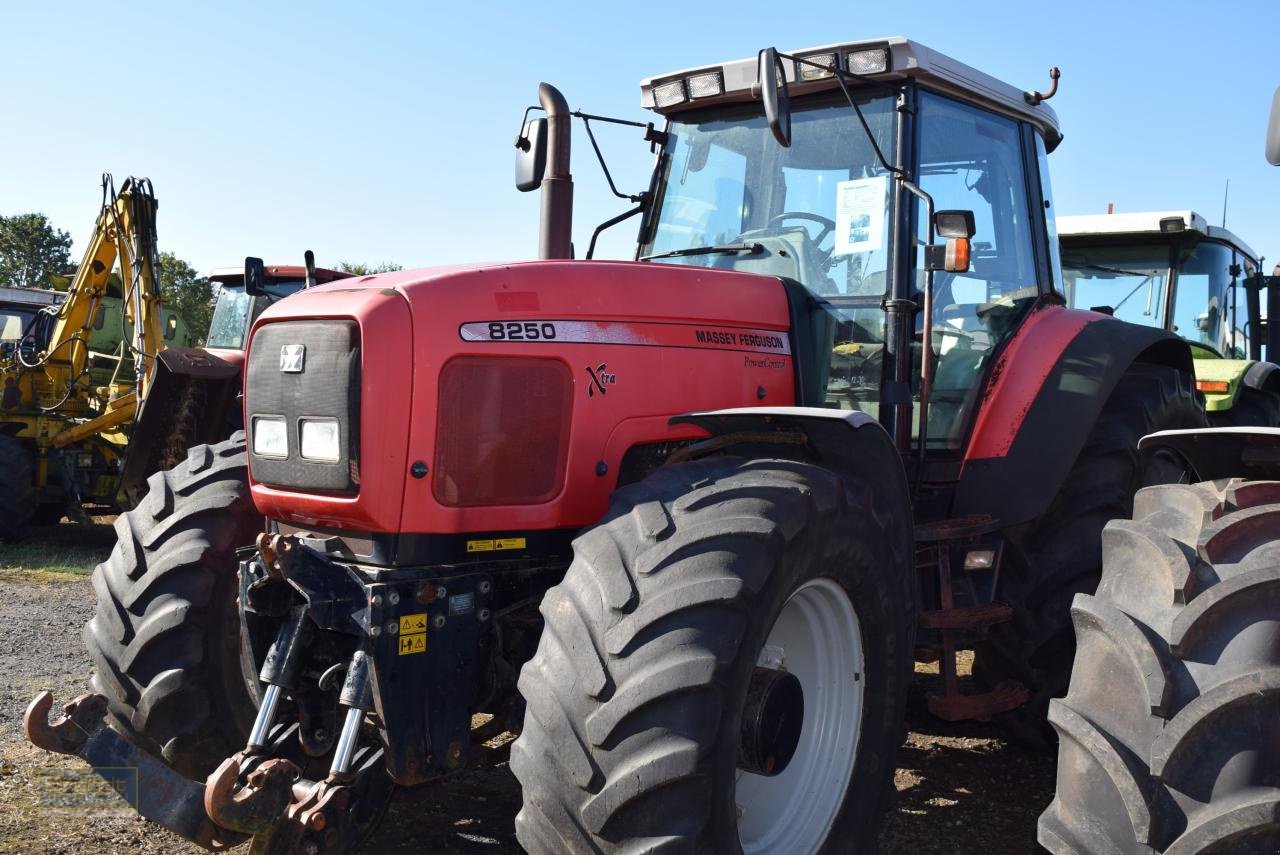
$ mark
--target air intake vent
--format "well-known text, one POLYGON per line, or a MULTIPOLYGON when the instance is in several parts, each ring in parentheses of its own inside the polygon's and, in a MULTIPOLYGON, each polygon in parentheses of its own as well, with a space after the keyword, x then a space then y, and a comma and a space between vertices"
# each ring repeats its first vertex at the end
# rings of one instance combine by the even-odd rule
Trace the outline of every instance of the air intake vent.
POLYGON ((444 365, 439 384, 437 437, 433 481, 433 495, 442 505, 458 507, 542 503, 555 497, 563 487, 569 435, 573 384, 569 368, 557 360, 532 358, 459 357, 444 365))

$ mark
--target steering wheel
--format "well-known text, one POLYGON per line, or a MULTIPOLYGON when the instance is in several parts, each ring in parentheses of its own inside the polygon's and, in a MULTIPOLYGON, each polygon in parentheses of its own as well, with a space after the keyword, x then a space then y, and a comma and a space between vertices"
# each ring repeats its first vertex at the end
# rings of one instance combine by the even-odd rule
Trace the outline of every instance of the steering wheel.
POLYGON ((817 223, 822 227, 817 235, 811 239, 815 247, 829 234, 834 230, 836 225, 835 221, 821 215, 802 211, 786 211, 773 216, 769 221, 769 227, 779 226, 784 219, 800 219, 817 223))

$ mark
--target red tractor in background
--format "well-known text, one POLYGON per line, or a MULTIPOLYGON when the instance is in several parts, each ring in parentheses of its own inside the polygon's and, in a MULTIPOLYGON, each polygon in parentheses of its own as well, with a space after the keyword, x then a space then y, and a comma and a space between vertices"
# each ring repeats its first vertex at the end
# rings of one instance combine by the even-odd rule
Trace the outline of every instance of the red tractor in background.
POLYGON ((914 42, 891 37, 700 67, 643 81, 642 102, 667 120, 644 134, 658 154, 651 184, 625 216, 641 215, 635 262, 572 261, 569 124, 574 114, 553 86, 539 90, 544 117, 525 124, 518 141, 518 185, 544 191, 540 262, 400 272, 314 288, 264 312, 252 329, 244 387, 248 459, 239 440, 197 448, 158 480, 122 527, 123 545, 94 573, 101 603, 85 634, 97 667, 93 689, 51 727, 46 693, 28 711, 27 728, 36 744, 139 769, 138 810, 210 848, 254 835, 258 851, 340 851, 355 845, 380 815, 388 793, 463 768, 478 753, 473 714, 518 733, 510 764, 525 793, 516 834, 530 852, 849 850, 870 839, 889 792, 914 658, 940 658, 945 689, 928 703, 944 719, 999 716, 1029 740, 1044 737, 1047 699, 1064 691, 1073 649, 1069 602, 1098 582, 1102 525, 1129 512, 1138 487, 1187 479, 1189 462, 1169 445, 1138 451, 1138 439, 1157 430, 1203 427, 1188 345, 1170 333, 1063 306, 1046 157, 1062 138, 1043 94, 1015 89, 914 42), (981 694, 961 694, 954 659, 958 648, 974 646, 981 694))

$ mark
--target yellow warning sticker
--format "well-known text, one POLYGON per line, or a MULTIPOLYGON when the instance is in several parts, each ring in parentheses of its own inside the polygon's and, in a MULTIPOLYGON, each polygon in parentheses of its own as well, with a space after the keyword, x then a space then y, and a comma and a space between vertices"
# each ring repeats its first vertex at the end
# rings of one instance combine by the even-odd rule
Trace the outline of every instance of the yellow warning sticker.
POLYGON ((426 642, 427 636, 426 632, 420 632, 400 636, 398 651, 399 655, 406 655, 422 653, 426 652, 426 642))
POLYGON ((511 538, 467 541, 467 552, 484 552, 518 550, 526 548, 527 540, 523 537, 511 538))
POLYGON ((403 635, 427 631, 427 613, 418 613, 401 616, 399 620, 399 633, 403 635))

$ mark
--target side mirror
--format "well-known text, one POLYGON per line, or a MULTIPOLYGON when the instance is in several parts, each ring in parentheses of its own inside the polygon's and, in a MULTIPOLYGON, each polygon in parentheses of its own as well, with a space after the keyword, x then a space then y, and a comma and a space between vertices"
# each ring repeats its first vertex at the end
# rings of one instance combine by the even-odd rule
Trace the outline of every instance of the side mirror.
POLYGON ((245 257, 244 285, 246 293, 251 296, 266 296, 265 283, 265 268, 262 258, 245 257))
POLYGON ((969 210, 939 210, 934 215, 934 223, 936 236, 944 238, 961 238, 972 239, 976 232, 975 218, 973 212, 969 210))
POLYGON ((791 143, 791 117, 789 105, 789 96, 785 75, 776 49, 771 47, 760 51, 758 55, 758 72, 757 83, 763 103, 766 117, 769 127, 775 138, 782 147, 789 147, 791 143))
POLYGON ((945 239, 944 243, 925 246, 925 266, 927 270, 954 272, 965 272, 969 271, 971 252, 971 240, 976 232, 974 213, 969 210, 941 210, 933 214, 933 225, 936 236, 945 239))
POLYGON ((541 185, 545 173, 547 152, 547 135, 548 119, 538 118, 527 122, 516 142, 517 153, 515 165, 515 178, 516 188, 521 192, 527 192, 538 189, 541 185))
POLYGON ((1280 87, 1276 91, 1273 97, 1266 142, 1266 157, 1269 163, 1276 166, 1280 166, 1280 87))

